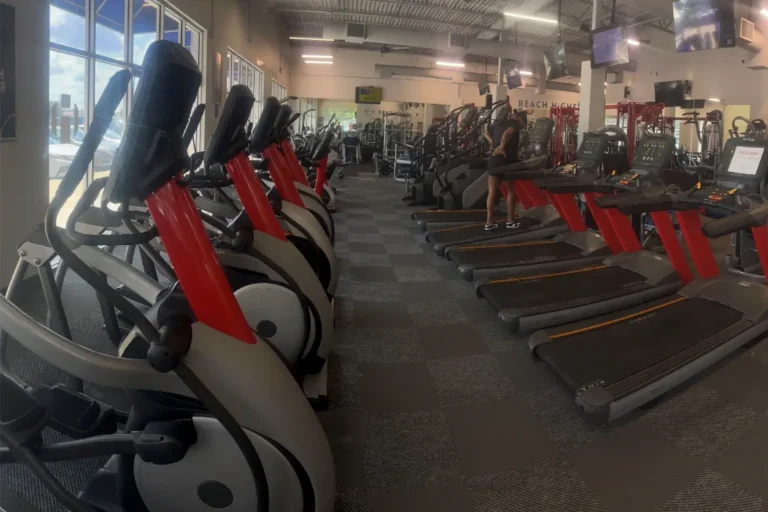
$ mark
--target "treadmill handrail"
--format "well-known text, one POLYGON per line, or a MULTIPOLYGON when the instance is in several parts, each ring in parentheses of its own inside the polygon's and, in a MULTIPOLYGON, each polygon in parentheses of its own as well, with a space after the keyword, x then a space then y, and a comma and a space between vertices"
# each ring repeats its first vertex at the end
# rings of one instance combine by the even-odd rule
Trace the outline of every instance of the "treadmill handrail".
POLYGON ((715 238, 754 227, 759 227, 765 225, 768 220, 768 202, 759 205, 729 216, 706 223, 702 227, 702 232, 708 237, 715 238))

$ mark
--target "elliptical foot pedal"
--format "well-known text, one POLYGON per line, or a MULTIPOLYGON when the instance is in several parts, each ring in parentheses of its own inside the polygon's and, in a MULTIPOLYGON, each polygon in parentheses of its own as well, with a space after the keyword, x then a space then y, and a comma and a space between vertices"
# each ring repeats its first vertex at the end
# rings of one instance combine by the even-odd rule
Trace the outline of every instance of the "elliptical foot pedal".
POLYGON ((48 413, 48 426, 74 439, 82 439, 97 435, 103 435, 115 433, 117 429, 117 415, 112 407, 85 395, 60 385, 49 387, 39 387, 32 394, 48 413))
POLYGON ((6 375, 0 373, 0 392, 2 396, 0 403, 0 428, 4 441, 15 446, 30 445, 42 445, 42 438, 40 434, 47 422, 47 414, 45 409, 36 398, 6 375))

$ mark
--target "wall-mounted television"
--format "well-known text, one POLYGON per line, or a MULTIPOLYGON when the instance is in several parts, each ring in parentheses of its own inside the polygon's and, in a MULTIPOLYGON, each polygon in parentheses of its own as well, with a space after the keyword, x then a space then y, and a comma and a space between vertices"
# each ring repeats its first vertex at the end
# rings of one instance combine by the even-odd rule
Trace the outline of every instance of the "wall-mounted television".
POLYGON ((734 0, 679 0, 672 2, 675 28, 675 43, 677 52, 685 52, 723 48, 735 46, 734 0))
POLYGON ((555 47, 544 52, 543 57, 547 80, 552 80, 563 77, 568 76, 569 72, 567 63, 566 52, 564 43, 558 43, 555 47))
POLYGON ((382 100, 382 88, 378 87, 356 87, 355 94, 355 103, 360 104, 380 104, 382 100))
POLYGON ((626 27, 622 26, 612 26, 610 27, 605 27, 594 30, 590 33, 591 44, 592 68, 597 68, 627 64, 630 62, 629 57, 629 47, 626 27))
POLYGON ((681 80, 679 81, 656 82, 654 85, 655 97, 655 103, 662 103, 668 107, 683 107, 686 103, 685 95, 690 93, 690 82, 681 80))
POLYGON ((490 86, 486 76, 483 75, 478 78, 478 85, 479 95, 484 96, 490 94, 490 86))
POLYGON ((518 62, 513 60, 505 59, 502 62, 502 72, 504 73, 508 89, 510 90, 522 87, 522 81, 518 62))

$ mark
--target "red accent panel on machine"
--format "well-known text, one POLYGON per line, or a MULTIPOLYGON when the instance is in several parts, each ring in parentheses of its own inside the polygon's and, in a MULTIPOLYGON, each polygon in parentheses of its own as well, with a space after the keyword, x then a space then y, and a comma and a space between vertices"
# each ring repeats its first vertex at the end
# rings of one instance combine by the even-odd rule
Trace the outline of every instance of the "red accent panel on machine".
POLYGON ((640 251, 642 247, 628 217, 614 208, 604 210, 611 223, 624 251, 629 253, 640 251))
POLYGON ((623 251, 621 244, 612 224, 609 219, 607 213, 595 203, 595 199, 598 195, 594 192, 583 192, 588 207, 597 226, 600 231, 603 238, 613 254, 619 253, 623 251))
POLYGON ((768 272, 764 269, 768 269, 768 227, 764 224, 757 227, 752 227, 751 229, 754 239, 755 244, 762 267, 766 276, 766 280, 768 280, 768 272))
POLYGON ((248 344, 253 344, 257 341, 244 316, 235 298, 229 283, 217 259, 198 212, 188 191, 184 189, 174 180, 170 180, 155 191, 146 201, 185 295, 198 321, 248 344))
POLYGON ((245 153, 240 153, 226 164, 227 171, 233 182, 247 214, 255 229, 284 241, 287 239, 276 217, 262 185, 245 153))
POLYGON ((705 279, 714 277, 719 274, 719 269, 708 241, 701 230, 701 220, 699 214, 698 208, 689 210, 679 211, 676 213, 679 224, 690 253, 696 267, 699 279, 705 279))
POLYGON ((664 246, 667 256, 685 285, 693 280, 693 273, 688 263, 671 220, 667 212, 659 211, 650 213, 657 232, 664 246))
POLYGON ((283 139, 280 144, 286 163, 290 169, 294 180, 306 186, 310 186, 303 168, 297 157, 290 141, 286 139, 283 139))
POLYGON ((305 206, 291 176, 291 172, 284 159, 284 156, 274 143, 262 151, 263 156, 268 159, 268 167, 270 175, 282 199, 302 208, 305 206))
POLYGON ((314 189, 317 194, 321 196, 324 185, 327 183, 327 163, 328 157, 326 156, 316 161, 315 162, 315 185, 314 189))

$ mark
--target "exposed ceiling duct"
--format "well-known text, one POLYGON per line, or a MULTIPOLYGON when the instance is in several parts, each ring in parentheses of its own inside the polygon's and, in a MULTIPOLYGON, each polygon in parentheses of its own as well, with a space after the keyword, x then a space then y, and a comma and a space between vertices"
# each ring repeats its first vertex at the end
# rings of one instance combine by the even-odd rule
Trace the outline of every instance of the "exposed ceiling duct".
MULTIPOLYGON (((439 34, 402 28, 379 26, 366 26, 365 42, 386 45, 406 46, 431 49, 447 56, 460 57, 464 55, 474 55, 484 57, 510 59, 520 62, 521 68, 536 72, 542 67, 543 57, 543 52, 550 48, 534 45, 516 45, 511 42, 484 40, 472 38, 466 38, 466 47, 462 48, 451 44, 450 34, 439 34)), ((331 23, 324 26, 322 38, 345 40, 347 32, 347 25, 343 23, 331 23)), ((572 76, 579 76, 582 62, 589 59, 588 55, 572 52, 568 52, 568 66, 572 76)))
MULTIPOLYGON (((472 82, 477 82, 484 78, 489 83, 495 83, 499 77, 495 74, 486 75, 482 73, 478 73, 431 68, 427 68, 411 66, 376 64, 375 67, 377 78, 390 78, 394 76, 404 76, 437 79, 449 81, 472 82)), ((546 82, 546 89, 578 93, 580 89, 576 84, 553 82, 546 82)), ((528 88, 536 88, 540 85, 538 79, 534 77, 523 77, 524 86, 528 88)))

